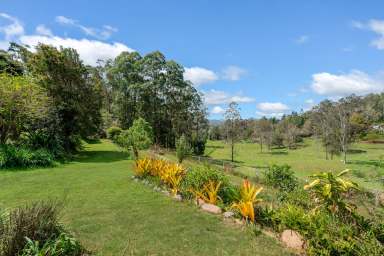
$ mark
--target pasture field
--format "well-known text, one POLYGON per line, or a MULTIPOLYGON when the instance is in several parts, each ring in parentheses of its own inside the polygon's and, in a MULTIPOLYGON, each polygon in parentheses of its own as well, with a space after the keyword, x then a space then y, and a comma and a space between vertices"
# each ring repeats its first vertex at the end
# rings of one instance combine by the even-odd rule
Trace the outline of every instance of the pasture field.
MULTIPOLYGON (((197 207, 191 204, 177 202, 141 183, 134 182, 131 178, 133 161, 109 141, 104 140, 99 143, 86 145, 84 150, 71 162, 51 168, 4 171, 0 172, 0 209, 10 208, 37 200, 55 199, 64 200, 65 204, 62 214, 62 221, 88 249, 94 251, 98 255, 284 255, 288 254, 275 240, 264 235, 255 236, 251 230, 224 223, 220 217, 201 212, 197 207)), ((215 146, 211 141, 210 145, 215 146)))
MULTIPOLYGON (((384 144, 373 144, 361 142, 353 144, 347 157, 347 164, 343 164, 341 156, 335 156, 333 160, 326 160, 324 151, 319 142, 313 139, 306 139, 295 149, 290 150, 284 149, 272 149, 270 153, 265 146, 262 153, 260 150, 260 145, 253 143, 237 143, 235 147, 235 164, 239 166, 235 170, 251 177, 260 174, 265 168, 272 164, 286 164, 290 165, 298 177, 305 179, 310 175, 322 171, 333 171, 337 172, 347 168, 351 170, 350 178, 357 182, 361 186, 370 189, 384 190, 384 182, 379 179, 384 178, 384 144)), ((205 153, 208 157, 219 160, 230 161, 230 146, 223 141, 208 141, 205 153)))

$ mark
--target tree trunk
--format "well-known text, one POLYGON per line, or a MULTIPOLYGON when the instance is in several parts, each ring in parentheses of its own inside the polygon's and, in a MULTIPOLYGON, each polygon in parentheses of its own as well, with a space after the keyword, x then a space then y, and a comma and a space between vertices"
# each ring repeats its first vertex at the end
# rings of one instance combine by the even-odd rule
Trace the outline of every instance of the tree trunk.
POLYGON ((133 149, 134 156, 135 160, 138 160, 139 158, 139 153, 136 147, 131 148, 133 149))
POLYGON ((231 161, 234 162, 234 142, 232 138, 231 143, 231 161))

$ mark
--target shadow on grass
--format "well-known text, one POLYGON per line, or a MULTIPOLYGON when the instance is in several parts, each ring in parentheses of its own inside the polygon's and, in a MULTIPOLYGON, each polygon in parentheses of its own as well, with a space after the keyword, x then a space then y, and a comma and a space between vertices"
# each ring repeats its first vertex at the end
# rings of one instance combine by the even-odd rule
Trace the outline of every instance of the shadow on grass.
POLYGON ((288 152, 286 151, 273 151, 269 153, 272 155, 288 155, 288 152))
POLYGON ((375 160, 350 160, 349 159, 348 164, 365 165, 373 166, 378 167, 384 167, 384 163, 383 161, 375 160))
POLYGON ((350 154, 356 154, 367 153, 367 151, 366 150, 356 149, 349 149, 348 152, 350 154))
POLYGON ((77 162, 86 163, 107 163, 119 161, 126 160, 130 159, 128 153, 126 152, 114 151, 84 151, 82 152, 81 152, 75 157, 73 161, 77 162))

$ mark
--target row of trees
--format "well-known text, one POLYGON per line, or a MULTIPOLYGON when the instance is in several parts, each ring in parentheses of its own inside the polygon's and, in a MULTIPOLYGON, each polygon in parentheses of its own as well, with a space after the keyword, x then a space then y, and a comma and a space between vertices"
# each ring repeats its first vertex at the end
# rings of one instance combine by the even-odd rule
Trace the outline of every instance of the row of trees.
POLYGON ((123 52, 113 60, 102 62, 97 67, 85 66, 75 49, 59 48, 41 44, 32 50, 20 45, 12 44, 8 51, 0 51, 0 149, 5 145, 30 148, 31 150, 43 148, 57 156, 70 154, 81 148, 81 139, 103 136, 106 129, 114 125, 126 130, 132 126, 135 120, 141 120, 154 129, 151 141, 165 147, 175 147, 175 141, 183 135, 195 153, 203 153, 207 137, 208 123, 202 97, 192 85, 183 78, 184 68, 176 62, 167 60, 160 52, 154 52, 142 57, 136 52, 131 53, 123 52))
POLYGON ((206 112, 201 95, 192 84, 183 78, 184 68, 179 64, 173 61, 166 60, 163 54, 159 52, 153 52, 142 57, 139 53, 135 52, 130 53, 124 52, 113 60, 106 62, 101 69, 105 76, 106 114, 111 117, 110 120, 116 120, 123 129, 130 127, 135 119, 142 117, 150 124, 154 132, 154 142, 165 147, 175 147, 175 143, 176 139, 184 135, 193 146, 195 153, 200 153, 204 152, 204 148, 207 137, 208 125, 206 112))
POLYGON ((325 159, 332 159, 334 155, 338 155, 343 154, 344 163, 346 162, 349 145, 357 139, 364 138, 373 126, 384 122, 384 94, 371 94, 364 97, 360 97, 353 95, 343 98, 337 101, 325 100, 307 112, 299 113, 294 112, 289 115, 285 115, 280 119, 263 117, 259 119, 241 119, 240 113, 237 103, 230 103, 224 116, 225 118, 224 122, 220 124, 211 126, 209 134, 210 139, 216 140, 223 139, 227 140, 231 147, 231 159, 233 160, 235 142, 241 140, 246 140, 258 143, 260 144, 260 150, 263 151, 265 145, 269 151, 273 147, 285 147, 293 150, 304 137, 315 136, 321 141, 325 149, 325 159))

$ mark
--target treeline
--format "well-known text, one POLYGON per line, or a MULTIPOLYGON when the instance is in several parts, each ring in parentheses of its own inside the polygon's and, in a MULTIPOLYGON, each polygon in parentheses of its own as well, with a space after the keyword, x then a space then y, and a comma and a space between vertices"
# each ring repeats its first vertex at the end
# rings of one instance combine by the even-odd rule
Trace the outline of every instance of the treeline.
POLYGON ((184 68, 176 62, 167 60, 159 51, 141 57, 137 52, 123 52, 113 60, 106 61, 94 67, 84 65, 75 49, 59 48, 41 44, 32 49, 12 43, 8 51, 0 51, 0 168, 51 164, 53 159, 64 158, 81 149, 82 140, 103 137, 107 128, 115 125, 127 130, 136 119, 143 118, 150 124, 153 129, 155 143, 165 147, 174 147, 176 139, 183 134, 194 147, 196 153, 204 152, 208 128, 206 113, 201 96, 191 84, 183 79, 184 68))
MULTIPOLYGON (((342 98, 337 101, 324 100, 310 110, 305 112, 300 113, 294 112, 288 115, 284 115, 281 119, 264 117, 259 119, 251 119, 231 118, 227 117, 221 124, 211 125, 209 132, 209 138, 213 140, 226 140, 233 144, 232 142, 241 140, 259 143, 261 151, 270 150, 273 148, 283 148, 292 149, 296 148, 305 137, 314 137, 320 139, 324 147, 326 159, 332 159, 334 155, 338 155, 343 154, 343 159, 346 162, 350 144, 357 140, 368 140, 374 142, 380 139, 384 133, 384 93, 379 94, 371 94, 364 96, 357 96, 353 95, 342 98)), ((233 105, 230 104, 226 113, 233 113, 233 105)))

